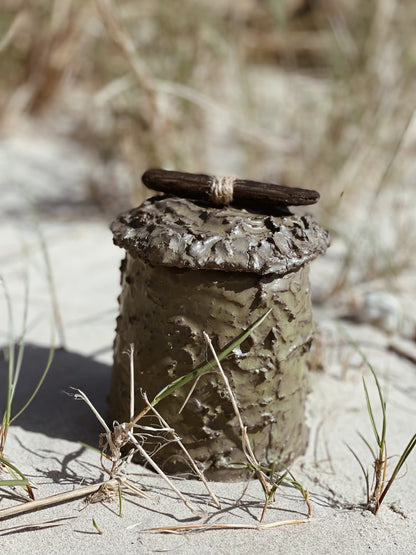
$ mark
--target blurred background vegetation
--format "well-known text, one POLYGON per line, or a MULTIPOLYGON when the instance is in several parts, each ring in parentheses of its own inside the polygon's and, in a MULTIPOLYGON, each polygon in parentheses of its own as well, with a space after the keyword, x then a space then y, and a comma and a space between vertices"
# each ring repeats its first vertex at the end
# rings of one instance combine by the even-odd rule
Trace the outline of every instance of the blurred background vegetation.
POLYGON ((139 181, 143 172, 150 167, 232 175, 315 189, 321 192, 321 202, 313 211, 342 243, 340 273, 334 288, 353 282, 392 277, 408 267, 415 242, 408 206, 415 199, 413 154, 415 150, 414 89, 416 62, 416 3, 411 0, 367 0, 173 0, 2 0, 0 11, 0 119, 2 137, 27 132, 75 142, 95 160, 85 190, 85 200, 96 205, 108 220, 121 208, 140 203, 147 194, 139 181))

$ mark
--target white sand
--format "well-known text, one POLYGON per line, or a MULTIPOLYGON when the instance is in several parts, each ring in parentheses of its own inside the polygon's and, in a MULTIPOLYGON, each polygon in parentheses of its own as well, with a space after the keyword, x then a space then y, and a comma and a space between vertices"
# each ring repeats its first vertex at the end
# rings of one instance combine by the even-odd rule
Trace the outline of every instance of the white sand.
MULTIPOLYGON (((252 482, 241 502, 237 503, 245 485, 241 483, 213 483, 212 487, 222 503, 222 510, 215 510, 200 481, 175 480, 176 485, 204 514, 199 521, 161 479, 135 465, 128 466, 127 477, 148 492, 152 499, 143 500, 126 493, 123 497, 123 517, 118 516, 118 501, 86 505, 80 499, 0 521, 0 551, 5 554, 42 553, 136 553, 173 552, 184 554, 276 553, 293 554, 411 554, 416 550, 416 458, 414 452, 409 459, 408 472, 393 485, 377 517, 357 505, 364 501, 364 483, 359 467, 345 445, 350 445, 370 464, 369 454, 357 434, 357 429, 372 439, 361 380, 365 375, 373 400, 377 395, 369 373, 353 350, 342 347, 338 323, 325 310, 316 310, 316 319, 325 336, 324 371, 312 373, 307 417, 311 430, 309 452, 292 466, 294 474, 310 492, 312 515, 307 524, 292 525, 266 530, 209 530, 178 535, 151 534, 145 530, 152 527, 204 523, 229 523, 257 526, 262 509, 262 492, 258 483, 252 482), (50 523, 64 518, 56 528, 50 523), (94 518, 103 535, 93 527, 94 518)), ((117 308, 120 250, 113 245, 106 223, 98 220, 54 219, 41 218, 52 262, 66 338, 66 351, 57 351, 50 375, 32 405, 11 428, 5 453, 36 485, 37 499, 103 480, 98 454, 82 447, 79 442, 97 445, 100 426, 88 408, 66 394, 72 386, 82 389, 101 412, 105 413, 111 370, 111 351, 117 308)), ((44 366, 50 340, 48 291, 38 242, 24 209, 15 221, 10 213, 0 221, 0 263, 13 299, 17 333, 23 301, 22 269, 27 268, 30 274, 30 305, 28 339, 21 379, 14 406, 20 407, 44 366), (29 258, 25 262, 20 250, 23 240, 29 247, 29 258)), ((388 336, 367 324, 341 324, 359 341, 378 373, 388 401, 388 446, 392 466, 415 430, 416 368, 413 363, 387 350, 388 336)), ((298 492, 285 485, 279 489, 275 501, 268 509, 265 522, 305 518, 306 506, 298 492)), ((23 502, 16 489, 0 489, 0 509, 23 502)), ((329 254, 326 261, 317 262, 313 268, 315 277, 331 271, 332 258, 329 254)), ((1 309, 1 339, 3 344, 7 327, 3 303, 1 309)), ((4 210, 17 208, 18 195, 10 195, 4 210)), ((2 173, 0 192, 6 191, 10 184, 2 173)), ((0 392, 3 397, 5 383, 1 381, 0 392)))

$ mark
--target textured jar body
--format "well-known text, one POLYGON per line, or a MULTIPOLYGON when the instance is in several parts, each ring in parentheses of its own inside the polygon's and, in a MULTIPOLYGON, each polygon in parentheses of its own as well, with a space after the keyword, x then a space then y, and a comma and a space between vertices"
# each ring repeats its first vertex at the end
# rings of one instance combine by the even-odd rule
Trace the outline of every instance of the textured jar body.
MULTIPOLYGON (((203 330, 208 333, 218 353, 271 307, 272 312, 258 329, 222 363, 234 392, 256 456, 261 464, 269 465, 276 461, 286 464, 306 450, 308 435, 304 414, 307 391, 307 355, 312 339, 313 327, 307 265, 283 276, 272 273, 262 275, 250 272, 187 269, 155 265, 128 253, 122 265, 122 288, 114 351, 114 368, 110 404, 111 417, 120 421, 128 420, 130 369, 126 353, 131 343, 135 345, 135 390, 136 413, 145 405, 140 390, 145 392, 150 400, 165 386, 212 358, 203 337, 203 330)), ((189 391, 189 386, 178 390, 159 404, 157 408, 171 427, 175 429, 192 456, 205 471, 205 476, 218 480, 232 480, 247 476, 244 467, 233 465, 245 462, 239 427, 222 379, 218 371, 214 370, 200 378, 192 395, 181 413, 179 411, 189 391)), ((167 473, 180 473, 190 471, 176 443, 169 443, 154 455, 155 460, 167 473)))

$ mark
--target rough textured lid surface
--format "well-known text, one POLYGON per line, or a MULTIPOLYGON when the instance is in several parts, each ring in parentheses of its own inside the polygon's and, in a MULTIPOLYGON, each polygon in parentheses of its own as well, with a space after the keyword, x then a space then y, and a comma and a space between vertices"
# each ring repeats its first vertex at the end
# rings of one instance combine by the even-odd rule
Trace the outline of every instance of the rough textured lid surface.
POLYGON ((275 216, 260 214, 230 206, 219 208, 205 206, 187 199, 171 196, 150 198, 137 208, 120 215, 111 225, 115 244, 127 250, 131 256, 141 258, 153 265, 160 265, 191 269, 211 269, 227 271, 250 272, 265 274, 273 273, 281 275, 298 270, 302 266, 324 252, 329 244, 329 235, 309 216, 275 216))

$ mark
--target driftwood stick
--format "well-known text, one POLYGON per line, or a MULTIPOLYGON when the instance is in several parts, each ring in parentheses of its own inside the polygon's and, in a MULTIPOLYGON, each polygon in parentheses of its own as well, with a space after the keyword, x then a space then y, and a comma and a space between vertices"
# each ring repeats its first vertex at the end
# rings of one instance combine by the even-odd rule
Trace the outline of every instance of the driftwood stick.
POLYGON ((218 177, 201 174, 195 174, 157 169, 150 169, 143 174, 142 181, 147 187, 154 190, 172 194, 183 197, 206 201, 222 206, 233 202, 237 204, 249 206, 253 208, 267 206, 271 208, 313 204, 318 201, 320 195, 317 191, 261 182, 253 181, 230 177, 218 177))

